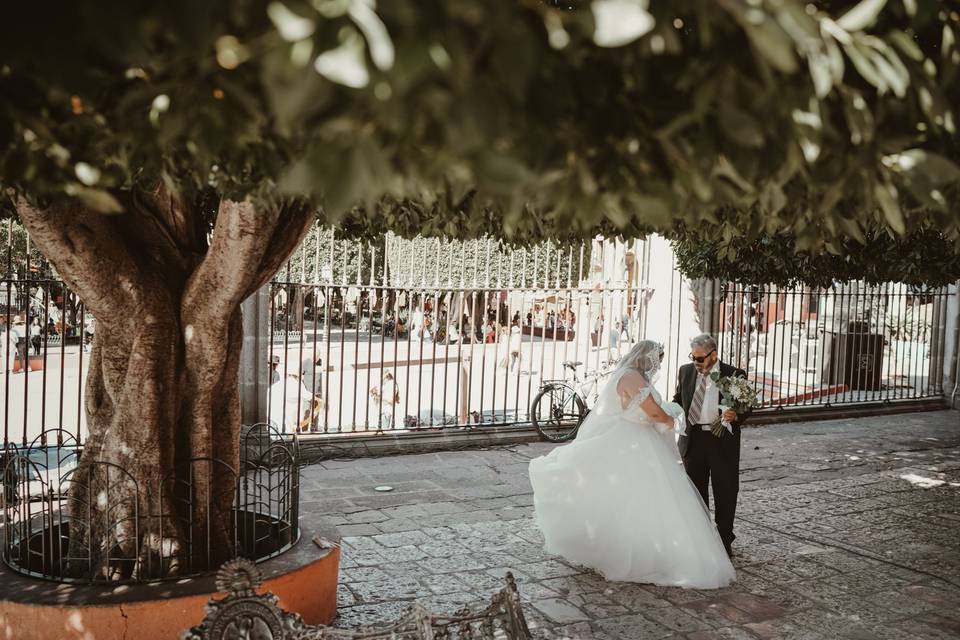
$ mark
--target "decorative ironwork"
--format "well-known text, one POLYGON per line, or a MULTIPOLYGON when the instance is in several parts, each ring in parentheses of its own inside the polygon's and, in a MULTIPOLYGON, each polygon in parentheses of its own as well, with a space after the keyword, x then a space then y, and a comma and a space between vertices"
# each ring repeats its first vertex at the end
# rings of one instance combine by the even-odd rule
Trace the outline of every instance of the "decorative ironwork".
POLYGON ((211 599, 207 606, 207 615, 201 624, 184 633, 183 640, 231 640, 250 637, 266 640, 491 640, 495 638, 507 640, 526 640, 532 638, 523 613, 516 581, 511 573, 506 574, 504 588, 492 596, 488 606, 475 611, 465 607, 450 616, 432 614, 421 605, 415 604, 404 612, 396 622, 381 626, 367 626, 350 630, 321 625, 308 625, 296 614, 279 609, 277 597, 270 593, 255 594, 261 579, 260 570, 251 562, 241 559, 225 564, 218 573, 218 587, 228 592, 224 599, 211 599))
POLYGON ((262 423, 247 429, 241 439, 239 470, 218 459, 200 458, 185 461, 156 485, 143 488, 125 468, 109 462, 91 461, 79 466, 84 451, 71 434, 60 430, 43 431, 28 447, 7 446, 2 452, 3 490, 3 561, 16 572, 61 582, 133 582, 185 577, 211 572, 225 560, 238 558, 267 559, 288 550, 299 539, 299 451, 295 440, 286 439, 275 429, 262 423), (216 478, 208 484, 200 480, 216 478))

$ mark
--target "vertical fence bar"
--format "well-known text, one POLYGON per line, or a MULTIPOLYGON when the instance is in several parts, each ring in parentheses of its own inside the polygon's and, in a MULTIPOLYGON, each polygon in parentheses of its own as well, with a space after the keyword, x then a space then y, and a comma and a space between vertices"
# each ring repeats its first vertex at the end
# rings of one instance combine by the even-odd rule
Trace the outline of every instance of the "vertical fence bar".
POLYGON ((41 424, 40 422, 41 433, 45 433, 46 425, 47 375, 48 377, 48 338, 49 306, 50 302, 49 295, 50 282, 45 279, 38 281, 43 294, 43 309, 41 327, 39 335, 39 340, 42 351, 41 403, 41 424))
POLYGON ((907 301, 913 312, 910 314, 911 330, 909 334, 913 338, 908 341, 911 367, 912 389, 912 400, 920 397, 919 388, 922 383, 920 374, 922 357, 922 353, 915 353, 918 338, 923 339, 925 333, 922 326, 922 310, 918 308, 921 305, 916 304, 916 296, 905 293, 907 301))
POLYGON ((83 394, 81 393, 83 376, 83 358, 85 342, 85 326, 86 328, 85 316, 86 308, 84 304, 78 300, 78 305, 80 309, 79 332, 79 338, 80 346, 78 350, 78 370, 80 374, 78 378, 77 422, 77 428, 78 440, 80 440, 81 429, 82 399, 83 394))
MULTIPOLYGON (((28 429, 30 372, 32 371, 30 364, 31 356, 31 338, 30 334, 32 323, 32 301, 30 293, 31 284, 30 237, 26 235, 26 244, 25 267, 21 280, 21 294, 24 300, 22 317, 25 322, 22 331, 23 335, 17 340, 25 342, 23 349, 18 348, 18 355, 20 359, 21 370, 24 375, 23 418, 22 443, 26 446, 28 438, 27 433, 28 429)), ((80 414, 78 410, 78 424, 80 421, 80 414)))
MULTIPOLYGON (((281 415, 282 433, 287 434, 287 420, 286 401, 289 385, 288 381, 289 367, 289 337, 291 328, 290 321, 293 292, 290 282, 291 263, 288 260, 286 268, 285 281, 283 287, 283 291, 285 292, 283 314, 283 356, 281 361, 283 366, 281 397, 283 400, 283 405, 281 409, 281 415)), ((293 427, 295 431, 298 425, 294 423, 293 427)))
POLYGON ((12 367, 13 359, 10 354, 11 342, 15 348, 15 342, 11 340, 11 321, 10 304, 12 293, 13 266, 12 259, 13 243, 12 232, 13 220, 7 219, 7 260, 5 277, 6 298, 4 342, 5 342, 3 351, 4 361, 2 365, 4 375, 4 448, 10 441, 9 433, 10 387, 11 377, 13 373, 12 367))
MULTIPOLYGON (((296 408, 296 419, 295 432, 299 433, 301 430, 303 403, 307 400, 303 395, 304 387, 302 377, 303 373, 305 325, 305 305, 303 297, 304 291, 301 284, 290 284, 291 295, 287 299, 291 301, 296 300, 297 304, 292 311, 295 311, 298 315, 299 338, 297 352, 297 358, 294 369, 297 381, 296 388, 297 401, 296 408)), ((309 430, 309 422, 305 427, 309 430)))
POLYGON ((885 282, 880 287, 883 303, 882 323, 877 327, 880 335, 882 359, 881 358, 882 380, 886 380, 886 384, 882 384, 882 397, 889 402, 895 394, 897 389, 895 370, 896 350, 891 321, 891 315, 896 307, 891 302, 889 283, 885 282))

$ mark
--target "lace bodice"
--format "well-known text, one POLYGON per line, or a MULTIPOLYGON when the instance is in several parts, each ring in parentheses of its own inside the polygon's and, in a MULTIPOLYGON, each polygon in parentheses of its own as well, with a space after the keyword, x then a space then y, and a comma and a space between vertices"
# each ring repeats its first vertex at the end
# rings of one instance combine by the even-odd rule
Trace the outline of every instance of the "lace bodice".
POLYGON ((624 410, 625 415, 630 415, 638 413, 647 418, 646 412, 639 406, 647 396, 652 396, 655 402, 662 406, 662 399, 658 391, 654 388, 650 387, 646 387, 636 394, 629 402, 627 406, 624 410))
POLYGON ((579 432, 578 438, 597 432, 602 432, 608 427, 621 421, 646 424, 661 432, 671 430, 666 425, 651 418, 641 405, 647 397, 652 395, 653 399, 668 415, 673 416, 675 428, 683 428, 683 410, 673 403, 664 401, 657 390, 643 377, 636 371, 628 370, 619 373, 612 378, 603 389, 594 408, 579 432))
POLYGON ((646 387, 632 398, 623 412, 624 419, 633 422, 648 423, 660 432, 672 431, 669 427, 660 422, 654 421, 640 405, 650 395, 666 414, 674 418, 674 425, 673 429, 681 433, 685 427, 685 417, 682 408, 674 402, 664 402, 662 397, 656 389, 651 387, 646 387))

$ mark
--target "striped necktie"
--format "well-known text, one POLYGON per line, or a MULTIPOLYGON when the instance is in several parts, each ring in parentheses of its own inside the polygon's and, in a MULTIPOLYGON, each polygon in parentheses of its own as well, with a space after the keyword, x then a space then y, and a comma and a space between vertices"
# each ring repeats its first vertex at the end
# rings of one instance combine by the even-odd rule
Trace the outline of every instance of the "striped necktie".
POLYGON ((690 406, 689 417, 690 421, 695 424, 701 424, 702 420, 701 413, 705 395, 707 381, 708 375, 698 373, 697 386, 690 406))

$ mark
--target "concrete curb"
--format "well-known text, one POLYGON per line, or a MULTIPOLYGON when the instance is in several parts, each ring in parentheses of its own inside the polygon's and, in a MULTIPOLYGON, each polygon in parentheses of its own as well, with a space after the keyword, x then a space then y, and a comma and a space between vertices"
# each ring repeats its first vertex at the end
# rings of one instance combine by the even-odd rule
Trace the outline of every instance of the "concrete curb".
MULTIPOLYGON (((333 458, 352 458, 424 453, 464 449, 507 446, 541 441, 540 437, 530 424, 521 425, 469 427, 426 428, 414 431, 387 432, 360 434, 301 435, 299 440, 301 459, 307 463, 333 458)), ((782 423, 822 421, 950 409, 943 397, 927 399, 892 402, 882 402, 847 406, 780 409, 767 410, 754 414, 745 428, 764 427, 782 423)))

